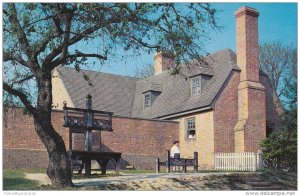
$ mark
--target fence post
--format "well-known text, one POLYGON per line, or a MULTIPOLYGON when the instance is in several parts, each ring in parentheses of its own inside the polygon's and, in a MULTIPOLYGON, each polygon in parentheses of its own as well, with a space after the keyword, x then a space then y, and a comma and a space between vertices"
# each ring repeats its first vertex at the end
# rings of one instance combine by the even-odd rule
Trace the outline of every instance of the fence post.
POLYGON ((169 173, 170 173, 170 152, 168 149, 166 152, 166 172, 169 173))
POLYGON ((198 152, 194 152, 194 172, 197 173, 198 173, 198 152))
POLYGON ((253 169, 253 171, 256 171, 257 170, 257 166, 256 168, 257 164, 256 157, 257 159, 256 153, 253 152, 251 153, 252 155, 253 169))
POLYGON ((216 156, 217 158, 217 153, 214 153, 214 167, 216 171, 217 169, 217 159, 216 156))
POLYGON ((157 158, 156 161, 156 173, 159 173, 160 171, 160 167, 159 158, 157 158))
POLYGON ((263 165, 262 152, 261 150, 258 150, 258 155, 257 153, 258 158, 257 156, 258 162, 258 166, 259 170, 262 170, 263 169, 263 165))
POLYGON ((184 160, 183 173, 186 173, 187 172, 187 168, 186 164, 187 160, 185 158, 184 160))

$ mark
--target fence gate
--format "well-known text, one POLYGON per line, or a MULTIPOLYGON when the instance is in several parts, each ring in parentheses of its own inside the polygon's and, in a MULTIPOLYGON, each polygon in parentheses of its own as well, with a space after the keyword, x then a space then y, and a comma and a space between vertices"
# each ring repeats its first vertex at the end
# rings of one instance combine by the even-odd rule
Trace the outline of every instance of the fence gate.
POLYGON ((262 155, 261 151, 258 151, 258 153, 251 152, 237 153, 215 153, 215 170, 234 171, 256 171, 262 169, 263 169, 263 164, 262 155))

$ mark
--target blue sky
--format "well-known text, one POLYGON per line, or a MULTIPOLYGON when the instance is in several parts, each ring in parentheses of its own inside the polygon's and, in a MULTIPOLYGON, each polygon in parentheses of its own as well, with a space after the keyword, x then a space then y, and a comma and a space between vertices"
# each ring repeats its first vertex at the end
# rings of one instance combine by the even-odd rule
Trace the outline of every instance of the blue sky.
MULTIPOLYGON (((278 41, 282 42, 284 44, 291 44, 289 43, 297 44, 297 3, 213 3, 214 8, 218 10, 216 17, 218 18, 218 24, 222 26, 222 30, 218 32, 214 31, 209 35, 211 39, 210 41, 206 43, 206 48, 207 52, 212 53, 225 48, 229 48, 235 51, 235 19, 234 12, 239 8, 243 6, 247 6, 255 8, 260 12, 259 21, 259 43, 278 41)), ((115 74, 129 76, 134 76, 135 72, 137 68, 146 64, 153 64, 153 54, 142 54, 139 56, 129 57, 124 59, 116 58, 112 61, 108 60, 102 67, 95 69, 98 71, 115 74)), ((117 54, 118 57, 124 54, 117 54)))

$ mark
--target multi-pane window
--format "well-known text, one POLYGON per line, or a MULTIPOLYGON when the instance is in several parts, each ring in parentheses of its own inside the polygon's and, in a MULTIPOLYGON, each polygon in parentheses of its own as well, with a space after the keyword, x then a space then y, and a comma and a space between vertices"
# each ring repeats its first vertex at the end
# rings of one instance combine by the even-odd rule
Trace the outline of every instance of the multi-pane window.
POLYGON ((147 108, 151 106, 151 94, 150 93, 146 93, 145 95, 144 93, 144 108, 147 108))
POLYGON ((191 83, 191 89, 192 95, 196 95, 201 93, 201 77, 199 76, 192 78, 191 83))
POLYGON ((195 124, 195 118, 191 118, 193 119, 188 119, 187 122, 187 138, 190 139, 195 138, 196 133, 195 124))

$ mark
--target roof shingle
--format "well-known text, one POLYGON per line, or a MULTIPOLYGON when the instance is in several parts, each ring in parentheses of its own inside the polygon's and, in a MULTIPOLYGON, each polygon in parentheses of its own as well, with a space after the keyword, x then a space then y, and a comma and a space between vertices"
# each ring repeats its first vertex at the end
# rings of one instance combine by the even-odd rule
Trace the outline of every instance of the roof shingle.
POLYGON ((166 71, 154 76, 144 79, 137 79, 129 77, 115 75, 91 71, 84 71, 92 81, 93 87, 89 86, 87 82, 83 79, 82 75, 72 68, 62 67, 57 68, 68 92, 76 108, 77 107, 84 107, 85 96, 89 93, 93 96, 93 108, 97 110, 109 111, 114 112, 114 115, 152 119, 166 116, 203 107, 210 105, 229 75, 232 69, 238 69, 236 62, 236 56, 234 52, 228 49, 225 49, 216 53, 206 57, 207 65, 202 65, 189 68, 184 67, 179 75, 172 76, 166 71), (204 74, 212 76, 204 85, 200 95, 191 96, 190 76, 204 74), (161 92, 150 108, 143 109, 143 93, 150 90, 161 92))

